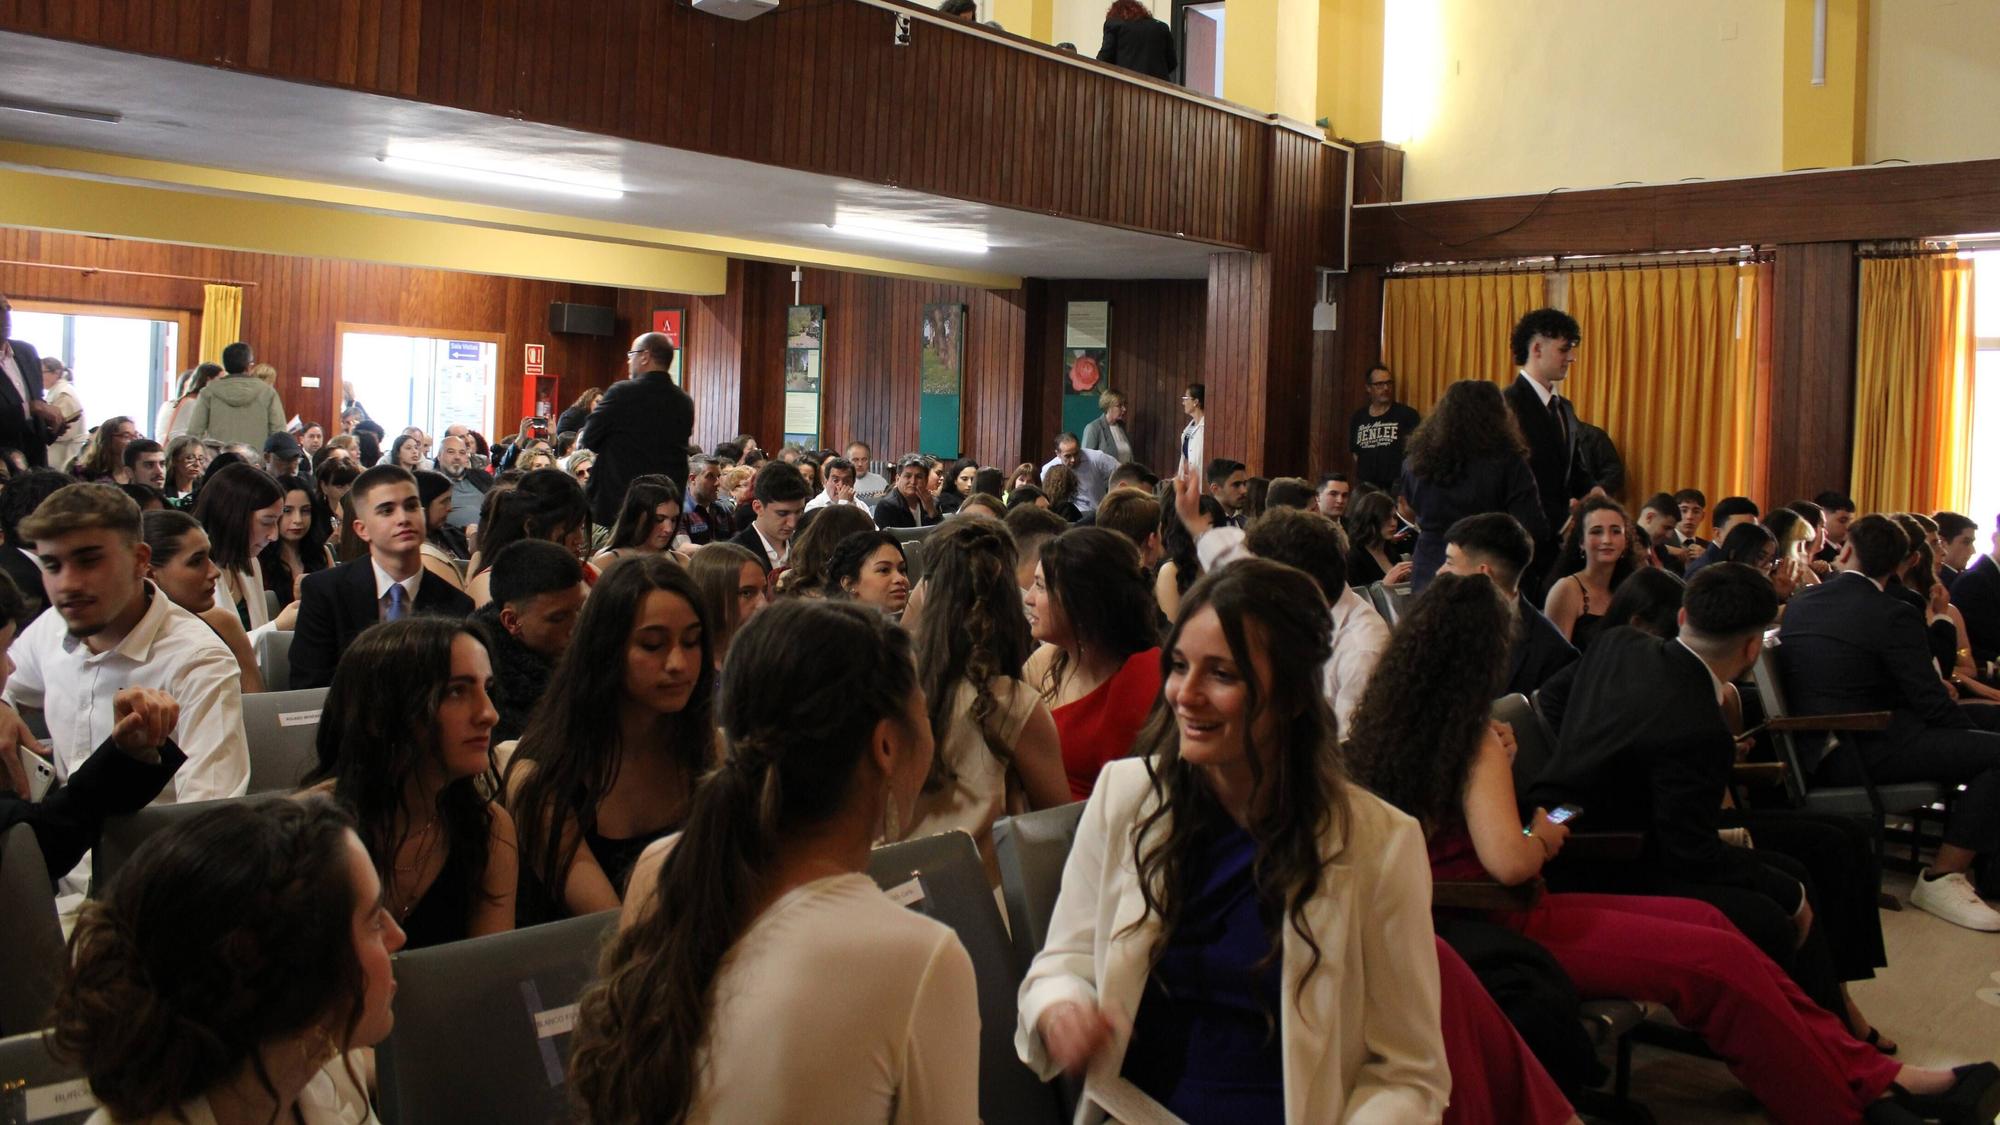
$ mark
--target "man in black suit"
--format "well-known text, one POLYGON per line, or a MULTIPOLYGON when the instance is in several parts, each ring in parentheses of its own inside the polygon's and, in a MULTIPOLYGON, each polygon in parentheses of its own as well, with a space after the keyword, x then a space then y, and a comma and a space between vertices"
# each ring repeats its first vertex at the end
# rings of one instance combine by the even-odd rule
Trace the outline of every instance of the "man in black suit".
POLYGON ((1930 781, 1967 786, 1954 800, 1935 862, 1919 878, 1911 893, 1911 904, 1967 928, 2000 932, 2000 914, 1984 903, 1966 874, 1976 858, 1989 861, 2000 849, 2000 720, 1989 709, 1962 706, 1950 696, 1927 643, 1924 614, 1885 592, 1885 581, 1907 557, 1910 543, 1901 527, 1886 517, 1870 514, 1849 525, 1831 578, 1792 597, 1781 625, 1777 655, 1791 709, 1805 715, 1885 710, 1893 715, 1887 730, 1847 735, 1854 758, 1838 751, 1819 764, 1815 779, 1830 785, 1860 784, 1863 770, 1876 782, 1930 781))
POLYGON ((627 354, 630 379, 610 386, 586 420, 578 442, 596 456, 587 489, 594 522, 612 527, 630 481, 643 474, 657 473, 679 483, 688 477, 687 447, 693 431, 694 407, 691 398, 674 383, 669 372, 676 350, 664 333, 650 332, 637 336, 627 354))
POLYGON ((1854 500, 1844 493, 1829 490, 1819 493, 1812 501, 1823 511, 1825 545, 1814 559, 1831 564, 1836 560, 1841 549, 1845 545, 1848 531, 1857 510, 1854 500))
POLYGON ((1462 575, 1486 573, 1501 590, 1514 598, 1522 623, 1510 649, 1508 680, 1503 694, 1533 695, 1553 674, 1578 659, 1578 651, 1540 610, 1519 597, 1519 581, 1534 557, 1534 541, 1520 522, 1506 512, 1492 512, 1461 518, 1447 529, 1445 559, 1439 571, 1462 575))
POLYGON ((68 423, 55 408, 44 401, 41 357, 29 343, 11 339, 11 303, 0 293, 0 447, 19 449, 30 467, 45 467, 47 446, 68 423))
POLYGON ((1642 866, 1587 873, 1590 889, 1693 897, 1717 907, 1749 938, 1790 973, 1808 995, 1832 1012, 1845 1012, 1825 937, 1814 928, 1806 871, 1798 862, 1772 852, 1731 846, 1719 837, 1722 798, 1735 760, 1735 743, 1722 712, 1727 683, 1751 669, 1761 650, 1764 630, 1778 614, 1778 598, 1769 580, 1742 564, 1716 563, 1705 569, 1688 584, 1678 638, 1658 638, 1626 626, 1602 632, 1579 663, 1557 751, 1529 791, 1530 802, 1550 808, 1566 803, 1581 805, 1594 828, 1643 832, 1646 840, 1642 866))
POLYGON ((1951 587, 1951 601, 1964 619, 1969 643, 1976 662, 1983 668, 1990 662, 2000 658, 2000 520, 1996 520, 1996 529, 1989 542, 1990 552, 1975 557, 1961 572, 1951 587))
POLYGON ((916 528, 938 523, 942 518, 925 489, 927 470, 925 459, 920 454, 907 454, 899 462, 894 482, 876 503, 873 512, 877 525, 882 528, 916 528))
POLYGON ((350 493, 356 514, 354 530, 370 549, 366 557, 305 576, 290 659, 291 689, 329 686, 340 656, 357 635, 373 624, 419 612, 461 618, 474 612, 473 600, 421 566, 421 552, 426 532, 426 515, 414 477, 405 469, 383 463, 358 476, 350 493))
POLYGON ((0 533, 4 533, 6 544, 0 547, 0 567, 12 580, 24 599, 25 610, 18 628, 23 632, 49 605, 39 560, 34 554, 32 543, 23 541, 18 534, 18 525, 52 494, 77 481, 66 473, 42 468, 14 477, 0 493, 0 533))
POLYGON ((728 541, 748 549, 763 563, 768 574, 788 566, 790 542, 811 491, 803 476, 795 466, 781 460, 769 460, 762 465, 754 478, 752 508, 755 514, 749 525, 728 541))
POLYGON ((1537 484, 1547 526, 1546 539, 1536 543, 1535 557, 1521 584, 1523 593, 1539 605, 1575 501, 1595 491, 1578 448, 1579 426, 1572 405, 1558 393, 1580 344, 1580 327, 1570 315, 1550 307, 1529 312, 1514 328, 1511 339, 1512 356, 1520 375, 1503 393, 1529 447, 1529 464, 1537 484))

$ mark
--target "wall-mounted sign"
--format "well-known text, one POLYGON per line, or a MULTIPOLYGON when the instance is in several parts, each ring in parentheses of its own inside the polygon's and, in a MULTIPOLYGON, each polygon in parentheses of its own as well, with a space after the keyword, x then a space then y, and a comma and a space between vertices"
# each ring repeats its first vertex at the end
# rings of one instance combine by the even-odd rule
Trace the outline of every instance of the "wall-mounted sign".
POLYGON ((537 376, 543 374, 544 370, 545 344, 526 344, 524 350, 524 374, 530 376, 537 376))
POLYGON ((960 454, 961 399, 963 376, 963 341, 967 307, 960 304, 929 304, 924 307, 920 345, 920 381, 919 450, 944 459, 956 459, 960 454))
POLYGON ((665 334, 676 351, 668 372, 677 386, 683 382, 685 343, 684 329, 685 319, 685 310, 681 308, 666 308, 652 310, 652 331, 665 334))
POLYGON ((825 325, 825 308, 817 305, 796 305, 788 308, 786 324, 784 439, 810 449, 818 449, 820 442, 822 395, 822 365, 825 325))
POLYGON ((1095 301, 1067 302, 1064 334, 1062 406, 1062 430, 1080 435, 1085 427, 1101 413, 1097 398, 1107 386, 1109 349, 1111 334, 1111 307, 1109 302, 1095 301))

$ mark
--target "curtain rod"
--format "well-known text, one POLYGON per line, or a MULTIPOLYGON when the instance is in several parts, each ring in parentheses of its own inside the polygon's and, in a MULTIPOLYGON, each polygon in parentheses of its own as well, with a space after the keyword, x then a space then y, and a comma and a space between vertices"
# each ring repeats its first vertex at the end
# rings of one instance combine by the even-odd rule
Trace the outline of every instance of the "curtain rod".
POLYGON ((98 274, 196 282, 253 288, 258 286, 258 282, 165 273, 14 260, 0 260, 0 266, 10 266, 72 271, 89 275, 98 274))
POLYGON ((1734 265, 1771 262, 1774 258, 1769 250, 1744 248, 1739 250, 1653 255, 1552 257, 1506 261, 1425 263, 1404 263, 1391 268, 1387 276, 1542 274, 1554 272, 1600 272, 1671 268, 1690 265, 1734 265))

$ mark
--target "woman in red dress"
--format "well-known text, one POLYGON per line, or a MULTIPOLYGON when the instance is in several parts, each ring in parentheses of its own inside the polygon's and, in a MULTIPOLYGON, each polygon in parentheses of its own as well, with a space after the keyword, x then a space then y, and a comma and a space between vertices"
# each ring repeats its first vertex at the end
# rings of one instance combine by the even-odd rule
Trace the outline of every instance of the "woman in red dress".
POLYGON ((1072 796, 1079 801, 1088 797, 1105 762, 1126 756, 1161 692, 1162 680, 1155 607, 1137 548, 1121 534, 1094 527, 1078 527, 1053 538, 1043 546, 1034 581, 1023 600, 1034 638, 1042 644, 1027 663, 1026 680, 1038 689, 1056 721, 1072 796))

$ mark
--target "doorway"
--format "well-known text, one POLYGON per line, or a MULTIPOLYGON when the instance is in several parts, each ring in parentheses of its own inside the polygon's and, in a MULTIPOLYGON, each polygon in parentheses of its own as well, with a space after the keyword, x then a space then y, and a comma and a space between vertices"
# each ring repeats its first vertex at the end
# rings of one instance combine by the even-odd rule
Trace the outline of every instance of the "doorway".
POLYGON ((1225 3, 1190 4, 1182 9, 1185 22, 1183 34, 1183 73, 1186 88, 1221 99, 1224 81, 1224 59, 1225 3))
POLYGON ((412 425, 435 437, 453 425, 461 425, 491 436, 499 357, 506 337, 495 334, 342 323, 337 325, 336 364, 341 382, 341 409, 355 402, 369 418, 382 426, 389 440, 412 425))
MULTIPOLYGON (((78 306, 16 299, 12 316, 14 336, 32 345, 43 358, 58 358, 71 370, 86 429, 118 415, 130 418, 141 432, 160 440, 154 430, 160 406, 171 397, 171 382, 181 368, 181 343, 186 337, 186 314, 170 310, 78 306)), ((22 372, 26 379, 40 374, 22 372)))

